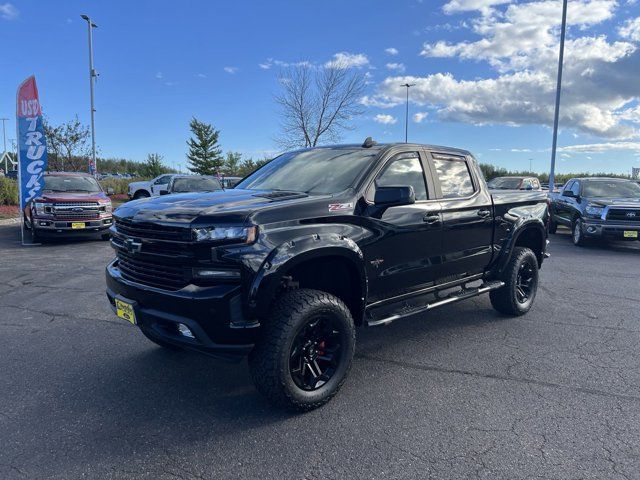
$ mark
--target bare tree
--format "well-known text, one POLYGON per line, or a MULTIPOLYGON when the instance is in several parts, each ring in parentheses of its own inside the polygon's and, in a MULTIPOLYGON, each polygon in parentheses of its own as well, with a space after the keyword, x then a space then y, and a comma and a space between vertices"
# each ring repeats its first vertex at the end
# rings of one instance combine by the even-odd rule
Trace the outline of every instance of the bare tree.
POLYGON ((280 74, 281 93, 276 96, 276 101, 280 107, 282 120, 282 134, 276 141, 285 149, 300 147, 313 147, 324 141, 334 142, 339 140, 343 131, 353 129, 351 122, 354 117, 363 113, 359 100, 364 90, 365 78, 358 70, 350 69, 343 65, 316 67, 307 62, 302 62, 280 74))
POLYGON ((90 132, 89 127, 82 124, 77 116, 72 120, 53 127, 45 117, 44 126, 45 134, 47 142, 49 158, 49 170, 83 171, 88 169, 88 158, 91 151, 89 143, 90 132))

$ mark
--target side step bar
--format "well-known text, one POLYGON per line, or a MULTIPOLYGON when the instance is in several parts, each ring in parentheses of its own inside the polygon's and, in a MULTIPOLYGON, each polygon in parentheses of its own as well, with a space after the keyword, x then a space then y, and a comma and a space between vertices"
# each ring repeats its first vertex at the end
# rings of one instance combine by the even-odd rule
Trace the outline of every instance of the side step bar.
POLYGON ((483 284, 475 288, 461 290, 446 297, 441 299, 437 299, 431 303, 426 304, 401 313, 377 320, 366 320, 367 326, 373 326, 386 325, 398 319, 424 312, 442 306, 481 295, 483 294, 503 287, 505 283, 501 281, 491 281, 483 284))

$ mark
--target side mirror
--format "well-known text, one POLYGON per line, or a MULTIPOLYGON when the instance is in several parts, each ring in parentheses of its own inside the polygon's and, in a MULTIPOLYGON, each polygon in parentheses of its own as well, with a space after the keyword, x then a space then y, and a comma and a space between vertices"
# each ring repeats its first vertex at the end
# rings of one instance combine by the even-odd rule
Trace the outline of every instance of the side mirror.
POLYGON ((115 194, 115 190, 111 187, 108 187, 107 190, 107 195, 109 195, 110 196, 115 194))
POLYGON ((414 204, 415 202, 415 194, 412 186, 390 186, 388 187, 376 187, 376 190, 374 198, 374 202, 376 206, 390 207, 414 204))
POLYGON ((533 190, 533 186, 530 184, 528 184, 525 189, 529 191, 532 190, 533 190))
POLYGON ((575 198, 576 196, 572 190, 566 190, 562 192, 562 196, 567 197, 575 198))
POLYGON ((160 190, 159 193, 161 195, 166 195, 170 193, 168 190, 160 190))

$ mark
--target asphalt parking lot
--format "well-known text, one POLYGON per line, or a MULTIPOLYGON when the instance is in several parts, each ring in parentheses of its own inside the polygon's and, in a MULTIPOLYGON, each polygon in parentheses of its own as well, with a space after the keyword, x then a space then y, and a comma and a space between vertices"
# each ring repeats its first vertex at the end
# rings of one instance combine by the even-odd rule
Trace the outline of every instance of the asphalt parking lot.
POLYGON ((325 407, 302 416, 273 409, 252 387, 245 363, 228 365, 196 354, 164 351, 147 341, 138 330, 113 316, 104 295, 103 268, 113 254, 107 242, 76 242, 21 248, 17 226, 2 226, 0 230, 0 479, 144 478, 149 479, 287 478, 304 479, 387 478, 588 479, 632 479, 640 477, 640 243, 578 248, 571 245, 567 231, 552 237, 551 257, 544 266, 536 306, 527 316, 513 320, 494 313, 486 296, 382 327, 359 331, 356 360, 342 392, 325 407))

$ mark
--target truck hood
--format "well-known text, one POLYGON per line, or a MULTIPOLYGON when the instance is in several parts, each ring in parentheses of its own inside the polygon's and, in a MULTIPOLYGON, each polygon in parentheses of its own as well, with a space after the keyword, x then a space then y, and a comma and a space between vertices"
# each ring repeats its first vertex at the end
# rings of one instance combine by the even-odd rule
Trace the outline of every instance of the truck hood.
POLYGON ((196 219, 201 223, 216 222, 220 223, 239 224, 245 223, 248 216, 252 215, 259 211, 271 209, 278 206, 287 207, 297 204, 304 204, 307 208, 309 204, 324 200, 326 210, 328 195, 312 196, 303 193, 274 191, 265 191, 233 189, 221 191, 164 195, 159 197, 138 200, 125 203, 116 210, 115 217, 138 222, 158 222, 178 224, 190 223, 196 219))
POLYGON ((600 197, 596 198, 587 198, 588 202, 592 204, 602 206, 628 205, 635 205, 640 206, 640 198, 603 198, 600 197))
POLYGON ((73 192, 44 192, 36 200, 50 203, 63 202, 104 202, 110 199, 104 192, 89 193, 73 192))

